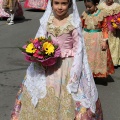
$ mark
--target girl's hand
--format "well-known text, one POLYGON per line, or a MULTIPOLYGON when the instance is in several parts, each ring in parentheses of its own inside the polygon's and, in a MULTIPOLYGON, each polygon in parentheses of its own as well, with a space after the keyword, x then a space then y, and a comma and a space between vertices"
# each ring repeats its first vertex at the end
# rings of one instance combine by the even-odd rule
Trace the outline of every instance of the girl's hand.
POLYGON ((102 41, 101 48, 102 46, 102 51, 105 51, 106 50, 108 46, 107 47, 107 42, 106 41, 102 41))

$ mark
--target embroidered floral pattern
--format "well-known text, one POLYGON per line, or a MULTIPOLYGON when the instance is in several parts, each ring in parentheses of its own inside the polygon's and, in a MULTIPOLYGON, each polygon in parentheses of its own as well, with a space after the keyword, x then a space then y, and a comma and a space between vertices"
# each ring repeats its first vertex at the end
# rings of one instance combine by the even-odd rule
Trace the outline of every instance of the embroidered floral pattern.
POLYGON ((94 114, 89 110, 91 109, 87 109, 81 106, 79 102, 76 102, 76 109, 77 107, 76 112, 76 119, 74 120, 103 120, 103 118, 101 106, 99 99, 98 100, 96 103, 96 113, 94 114))
POLYGON ((109 74, 115 73, 114 72, 114 67, 113 69, 112 59, 107 60, 109 59, 107 58, 110 58, 111 55, 109 53, 108 55, 109 47, 108 50, 104 51, 102 51, 101 46, 102 42, 104 38, 104 37, 108 36, 107 23, 104 18, 105 15, 107 15, 103 13, 105 12, 101 10, 98 10, 97 12, 91 15, 88 14, 84 12, 82 18, 83 16, 83 20, 85 24, 84 23, 83 28, 86 28, 91 30, 92 28, 93 30, 97 28, 97 29, 101 29, 103 31, 99 32, 92 32, 92 33, 84 31, 83 33, 84 35, 85 42, 86 48, 88 59, 89 64, 95 78, 96 77, 105 77, 109 74), (111 70, 107 69, 110 68, 111 68, 111 70), (108 64, 108 62, 110 63, 112 64, 108 64))
POLYGON ((68 19, 65 25, 61 26, 57 26, 53 25, 54 16, 52 15, 51 15, 48 22, 47 29, 48 32, 53 34, 55 36, 59 36, 63 34, 64 32, 64 34, 67 33, 68 33, 74 29, 76 28, 72 25, 71 21, 72 15, 69 15, 68 19))
POLYGON ((39 101, 38 105, 35 109, 34 107, 31 103, 29 94, 28 93, 24 87, 24 91, 23 96, 21 102, 22 100, 22 108, 20 113, 20 117, 19 120, 35 120, 33 119, 38 120, 44 120, 42 119, 49 120, 58 120, 60 117, 65 119, 66 120, 73 120, 74 118, 74 108, 73 104, 74 106, 72 99, 71 100, 71 95, 68 94, 66 90, 63 96, 59 99, 59 98, 55 96, 55 92, 54 88, 49 88, 47 89, 47 93, 46 97, 40 100, 39 101), (37 119, 36 117, 37 114, 37 119))
MULTIPOLYGON (((45 98, 39 100, 39 101, 36 107, 31 103, 31 98, 25 86, 23 85, 24 83, 22 85, 16 99, 15 106, 12 113, 11 118, 11 120, 74 120, 76 115, 82 111, 78 108, 82 108, 81 103, 73 100, 71 95, 70 95, 66 89, 66 84, 68 83, 69 77, 69 71, 70 71, 73 59, 71 58, 67 58, 63 60, 63 62, 60 60, 59 59, 58 64, 50 68, 46 68, 47 82, 47 94, 45 98), (54 73, 51 77, 51 72, 52 74, 54 71, 54 73), (61 65, 62 63, 62 67, 58 67, 61 65)), ((88 119, 88 116, 89 115, 88 110, 90 113, 90 109, 89 109, 85 112, 87 116, 83 117, 87 119, 86 120, 92 120, 93 118, 91 115, 89 118, 91 118, 92 119, 88 119)), ((102 117, 102 113, 100 105, 97 110, 97 115, 102 117)), ((103 120, 101 119, 95 119, 98 120, 103 120)), ((82 112, 83 114, 83 109, 82 112)), ((76 119, 79 120, 81 119, 76 119)), ((82 119, 84 120, 86 119, 82 119)))
POLYGON ((39 0, 41 1, 35 0, 26 0, 24 4, 25 8, 32 8, 41 9, 45 10, 47 6, 48 0, 39 0))
POLYGON ((0 17, 9 17, 9 14, 4 11, 3 6, 3 0, 0 0, 0 17))
POLYGON ((110 50, 113 62, 113 63, 115 66, 120 65, 120 30, 116 30, 116 34, 115 32, 116 35, 115 35, 112 33, 109 34, 109 42, 108 40, 109 44, 110 50))
POLYGON ((85 21, 85 25, 87 25, 87 29, 95 29, 96 25, 98 25, 98 22, 104 21, 103 20, 106 15, 106 12, 105 12, 101 10, 97 10, 96 13, 92 14, 89 14, 85 12, 83 12, 82 17, 82 19, 86 20, 85 21))
POLYGON ((84 32, 85 43, 88 57, 88 61, 91 69, 94 74, 102 73, 103 74, 107 72, 107 55, 106 51, 102 51, 101 48, 101 41, 100 41, 102 38, 102 33, 103 32, 99 33, 100 32, 91 34, 87 32, 84 32))
POLYGON ((103 10, 107 13, 106 15, 108 16, 112 15, 117 14, 120 12, 120 5, 118 3, 114 3, 111 5, 109 6, 105 4, 107 3, 103 2, 102 3, 98 5, 98 9, 103 10))

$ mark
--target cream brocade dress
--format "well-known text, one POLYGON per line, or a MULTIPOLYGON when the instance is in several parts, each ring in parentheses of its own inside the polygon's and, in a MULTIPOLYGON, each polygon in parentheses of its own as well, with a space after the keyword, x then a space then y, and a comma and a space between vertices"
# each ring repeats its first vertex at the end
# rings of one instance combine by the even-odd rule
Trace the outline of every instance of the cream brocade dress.
POLYGON ((48 22, 48 28, 47 30, 49 35, 59 43, 59 40, 61 43, 61 47, 64 46, 67 48, 72 47, 66 52, 62 51, 61 58, 59 59, 58 60, 56 64, 50 67, 46 68, 46 76, 47 94, 44 98, 40 99, 36 107, 35 108, 31 102, 31 97, 23 83, 18 93, 15 104, 14 109, 11 116, 11 120, 74 120, 77 116, 77 120, 103 120, 102 117, 102 112, 100 103, 99 98, 96 104, 96 113, 94 114, 89 110, 91 109, 87 109, 81 106, 81 103, 77 101, 74 101, 72 97, 68 92, 66 88, 67 85, 70 77, 70 70, 72 65, 74 52, 73 48, 73 44, 77 46, 78 41, 74 41, 72 36, 70 36, 76 33, 72 33, 77 30, 72 25, 70 22, 70 17, 69 17, 67 22, 64 26, 58 27, 54 26, 52 22, 54 18, 52 17, 51 16, 48 22), (81 114, 82 115, 81 119, 80 118, 81 114))
MULTIPOLYGON (((109 32, 109 37, 108 41, 109 45, 112 58, 114 66, 120 65, 120 30, 117 29, 115 35, 113 32, 109 32)), ((110 6, 107 6, 105 2, 104 2, 99 5, 98 6, 99 9, 102 9, 106 11, 108 17, 109 16, 114 15, 119 13, 120 11, 120 5, 118 3, 114 3, 110 6)))
POLYGON ((108 39, 108 34, 107 23, 105 18, 106 14, 103 10, 98 10, 94 13, 92 14, 86 13, 88 12, 83 12, 81 19, 82 19, 83 27, 83 32, 86 48, 88 60, 90 67, 95 78, 96 77, 107 77, 109 75, 114 73, 114 68, 111 57, 109 48, 105 51, 104 52, 101 48, 101 45, 103 41, 108 39))

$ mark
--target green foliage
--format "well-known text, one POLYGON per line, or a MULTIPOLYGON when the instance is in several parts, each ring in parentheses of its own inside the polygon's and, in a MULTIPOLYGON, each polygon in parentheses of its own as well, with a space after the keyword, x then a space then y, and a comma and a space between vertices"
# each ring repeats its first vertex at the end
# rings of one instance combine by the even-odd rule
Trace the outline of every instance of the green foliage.
POLYGON ((26 50, 24 48, 20 47, 18 47, 22 52, 26 53, 26 50))

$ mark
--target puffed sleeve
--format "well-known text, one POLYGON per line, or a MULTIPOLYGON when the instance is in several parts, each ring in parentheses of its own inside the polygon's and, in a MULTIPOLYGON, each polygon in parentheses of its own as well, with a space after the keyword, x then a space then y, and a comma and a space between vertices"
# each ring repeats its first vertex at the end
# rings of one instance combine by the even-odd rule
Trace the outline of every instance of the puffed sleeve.
POLYGON ((70 36, 71 40, 70 41, 72 42, 69 43, 68 44, 66 40, 67 45, 66 43, 66 46, 62 45, 60 45, 61 47, 61 56, 62 58, 67 57, 71 57, 69 56, 73 57, 75 55, 78 48, 79 38, 79 34, 77 30, 78 29, 75 29, 71 31, 70 34, 71 38, 70 36))
POLYGON ((108 38, 108 30, 107 19, 105 17, 102 23, 102 27, 101 25, 102 29, 104 41, 105 40, 109 39, 108 38))
POLYGON ((76 53, 76 51, 78 47, 79 38, 79 34, 77 30, 78 29, 74 29, 72 32, 73 45, 73 50, 72 48, 73 53, 76 53))

